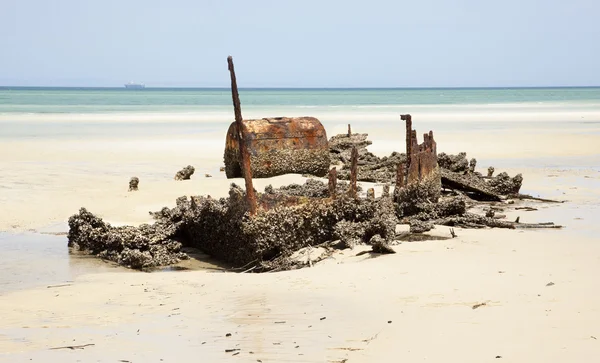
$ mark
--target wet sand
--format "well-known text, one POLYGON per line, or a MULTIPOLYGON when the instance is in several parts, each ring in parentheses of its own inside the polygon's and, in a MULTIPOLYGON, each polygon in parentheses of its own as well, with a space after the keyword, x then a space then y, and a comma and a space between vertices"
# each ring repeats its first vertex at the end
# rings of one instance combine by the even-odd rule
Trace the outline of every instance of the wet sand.
MULTIPOLYGON (((172 266, 158 268, 147 272, 139 272, 125 268, 109 261, 104 261, 93 256, 77 251, 70 251, 67 247, 67 238, 64 233, 48 232, 36 233, 29 232, 20 234, 6 233, 0 233, 0 295, 20 290, 36 288, 51 288, 60 287, 72 284, 78 277, 91 274, 118 273, 151 273, 172 272, 188 270, 223 271, 229 267, 212 259, 207 255, 195 249, 185 249, 192 258, 180 262, 172 266)), ((65 227, 61 225, 53 228, 64 229, 65 227)))
POLYGON ((0 360, 15 362, 32 360, 65 362, 88 361, 111 362, 122 360, 134 362, 191 361, 202 357, 204 361, 285 362, 381 362, 414 361, 490 362, 499 360, 513 362, 588 362, 600 356, 600 295, 595 293, 600 265, 600 248, 595 237, 579 235, 574 238, 570 231, 457 230, 458 238, 442 241, 404 243, 395 247, 397 254, 384 256, 361 254, 365 247, 345 251, 313 267, 297 271, 259 275, 204 272, 200 271, 165 274, 118 273, 80 276, 73 285, 52 289, 37 289, 0 296, 0 310, 12 312, 4 317, 0 335, 0 360), (49 349, 58 347, 91 344, 82 349, 49 349))

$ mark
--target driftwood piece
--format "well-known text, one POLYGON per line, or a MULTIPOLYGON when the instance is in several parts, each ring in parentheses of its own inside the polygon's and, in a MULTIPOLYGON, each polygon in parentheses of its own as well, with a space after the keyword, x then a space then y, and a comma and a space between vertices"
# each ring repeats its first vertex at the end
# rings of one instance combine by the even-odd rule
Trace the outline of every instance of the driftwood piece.
POLYGON ((515 228, 520 229, 560 229, 564 227, 560 225, 556 225, 552 222, 548 222, 546 223, 535 223, 531 224, 527 223, 515 223, 515 228))
POLYGON ((231 79, 231 87, 235 118, 238 129, 238 140, 240 152, 240 156, 242 173, 245 179, 246 195, 250 215, 255 215, 257 210, 257 203, 252 181, 252 171, 250 165, 250 159, 243 133, 243 120, 241 111, 241 107, 237 85, 233 61, 231 55, 228 58, 228 67, 231 79))
POLYGON ((556 225, 552 222, 534 223, 519 223, 519 217, 515 222, 503 221, 471 213, 466 213, 461 216, 453 216, 436 220, 434 224, 440 225, 461 227, 466 228, 482 228, 489 227, 496 228, 519 229, 559 229, 564 227, 556 225))
POLYGON ((542 198, 530 196, 530 195, 523 194, 519 194, 515 197, 521 200, 532 200, 544 202, 553 203, 563 203, 566 201, 560 201, 542 198))
POLYGON ((94 343, 90 343, 90 344, 77 345, 65 346, 50 348, 49 348, 50 350, 69 349, 73 350, 78 349, 83 349, 86 347, 95 345, 94 343))
POLYGON ((436 220, 433 224, 453 227, 472 228, 482 228, 489 227, 500 228, 515 229, 514 223, 503 221, 498 220, 491 218, 479 215, 470 213, 466 213, 461 216, 453 216, 440 219, 436 220))
POLYGON ((537 211, 538 210, 537 208, 529 207, 525 206, 527 207, 516 207, 515 210, 534 211, 537 211))

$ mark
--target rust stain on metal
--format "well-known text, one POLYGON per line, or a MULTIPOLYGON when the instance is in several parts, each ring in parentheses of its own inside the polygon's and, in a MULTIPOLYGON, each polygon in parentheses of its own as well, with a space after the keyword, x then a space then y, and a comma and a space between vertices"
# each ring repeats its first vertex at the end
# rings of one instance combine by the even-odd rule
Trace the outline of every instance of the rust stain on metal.
POLYGON ((233 105, 234 106, 235 122, 237 128, 235 137, 239 146, 240 164, 240 168, 245 180, 246 194, 250 215, 255 215, 257 210, 257 204, 252 181, 252 172, 248 152, 244 129, 241 107, 237 85, 233 61, 230 55, 227 60, 231 79, 231 85, 233 105))
POLYGON ((337 176, 337 171, 335 166, 329 172, 329 176, 328 185, 329 195, 332 199, 336 199, 337 176))
POLYGON ((399 163, 397 168, 396 179, 395 187, 394 192, 394 197, 395 199, 397 195, 401 188, 403 188, 405 184, 404 180, 404 176, 405 164, 403 163, 399 163))
MULTIPOLYGON (((313 117, 299 117, 295 118, 280 117, 242 121, 246 146, 249 151, 252 172, 254 177, 269 177, 289 173, 306 173, 318 176, 325 176, 329 169, 329 145, 325 129, 319 120, 313 117)), ((228 178, 239 177, 241 172, 237 155, 239 145, 236 136, 239 127, 236 123, 232 123, 227 133, 225 153, 226 174, 228 178)))
POLYGON ((358 155, 358 151, 356 147, 357 146, 353 146, 351 153, 351 165, 350 182, 350 186, 349 193, 350 197, 356 199, 357 197, 357 173, 358 155))
POLYGON ((420 182, 437 172, 438 168, 437 159, 437 145, 434 138, 433 131, 423 134, 423 144, 418 143, 416 130, 412 130, 412 119, 410 114, 405 115, 401 115, 401 119, 406 121, 406 143, 407 157, 406 180, 404 183, 404 175, 400 175, 401 171, 399 167, 396 183, 401 182, 401 187, 420 182))
POLYGON ((441 187, 441 176, 440 169, 437 162, 437 147, 432 130, 428 133, 423 134, 423 143, 418 143, 416 130, 412 130, 412 119, 410 115, 401 115, 401 119, 406 121, 406 134, 407 166, 400 164, 398 167, 396 179, 396 187, 394 191, 394 200, 401 202, 404 200, 414 198, 425 198, 431 202, 436 202, 439 200, 441 187))

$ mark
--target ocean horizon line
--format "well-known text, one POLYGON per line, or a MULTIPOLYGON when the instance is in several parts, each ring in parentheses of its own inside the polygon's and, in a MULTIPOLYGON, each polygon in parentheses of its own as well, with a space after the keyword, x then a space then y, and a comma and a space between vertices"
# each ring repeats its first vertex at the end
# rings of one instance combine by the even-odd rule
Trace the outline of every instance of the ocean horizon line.
MULTIPOLYGON (((599 89, 600 85, 593 86, 501 86, 479 87, 239 87, 239 90, 248 91, 350 91, 373 90, 471 90, 532 90, 555 89, 599 89)), ((142 91, 168 90, 172 91, 176 90, 199 91, 229 91, 231 87, 148 87, 137 89, 128 89, 123 86, 119 87, 115 86, 36 86, 0 86, 0 90, 100 90, 121 90, 131 92, 142 91)))

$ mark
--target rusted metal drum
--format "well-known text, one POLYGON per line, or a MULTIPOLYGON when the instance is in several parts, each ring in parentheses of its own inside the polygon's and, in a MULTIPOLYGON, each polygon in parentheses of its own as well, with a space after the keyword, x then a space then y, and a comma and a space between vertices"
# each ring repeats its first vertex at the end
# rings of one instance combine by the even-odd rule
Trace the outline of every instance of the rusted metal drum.
MULTIPOLYGON (((292 118, 281 117, 277 118, 266 118, 254 120, 244 120, 242 133, 250 156, 250 164, 252 172, 252 177, 263 178, 290 173, 309 174, 317 176, 323 176, 327 174, 330 164, 328 140, 325 129, 319 120, 313 117, 306 117, 292 118)), ((226 175, 229 178, 243 177, 240 165, 240 155, 238 141, 238 127, 234 121, 230 126, 227 134, 224 158, 226 175)))

